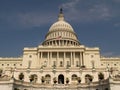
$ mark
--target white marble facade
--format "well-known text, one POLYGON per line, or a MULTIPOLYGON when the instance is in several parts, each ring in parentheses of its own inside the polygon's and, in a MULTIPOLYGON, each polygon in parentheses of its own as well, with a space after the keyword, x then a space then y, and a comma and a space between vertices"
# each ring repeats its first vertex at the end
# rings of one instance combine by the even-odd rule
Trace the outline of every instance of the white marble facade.
POLYGON ((0 87, 4 87, 5 88, 1 90, 48 90, 54 90, 52 89, 59 90, 67 89, 72 90, 118 90, 120 84, 119 79, 120 81, 120 75, 119 71, 120 65, 120 58, 116 58, 112 57, 110 58, 101 56, 100 53, 99 47, 87 47, 81 44, 77 37, 77 35, 72 27, 69 23, 65 21, 63 13, 61 9, 56 22, 52 24, 42 44, 37 47, 25 47, 23 50, 23 56, 18 58, 8 58, 10 57, 4 58, 0 57, 0 87), (8 88, 10 89, 5 89, 8 88))

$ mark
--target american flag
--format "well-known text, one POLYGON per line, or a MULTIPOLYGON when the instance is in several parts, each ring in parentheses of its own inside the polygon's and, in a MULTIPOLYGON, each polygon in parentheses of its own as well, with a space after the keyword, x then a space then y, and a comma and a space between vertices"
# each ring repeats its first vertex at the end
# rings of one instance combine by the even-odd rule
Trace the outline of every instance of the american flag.
POLYGON ((61 39, 63 37, 59 36, 57 37, 55 38, 57 39, 61 39))

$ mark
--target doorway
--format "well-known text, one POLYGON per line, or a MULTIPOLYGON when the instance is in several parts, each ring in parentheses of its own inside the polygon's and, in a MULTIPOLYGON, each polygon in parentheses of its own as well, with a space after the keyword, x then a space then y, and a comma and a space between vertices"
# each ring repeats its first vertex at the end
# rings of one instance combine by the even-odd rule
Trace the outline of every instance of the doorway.
POLYGON ((61 73, 58 77, 58 84, 64 84, 64 77, 61 73))

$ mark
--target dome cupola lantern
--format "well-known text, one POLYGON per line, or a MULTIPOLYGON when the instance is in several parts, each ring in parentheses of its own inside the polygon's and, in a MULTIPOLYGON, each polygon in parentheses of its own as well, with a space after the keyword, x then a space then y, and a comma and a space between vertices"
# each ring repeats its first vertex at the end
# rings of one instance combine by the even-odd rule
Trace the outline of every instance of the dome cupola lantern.
POLYGON ((58 17, 58 21, 57 21, 51 25, 51 26, 47 34, 44 43, 43 41, 43 45, 48 46, 76 46, 80 45, 80 44, 74 31, 72 27, 69 23, 64 20, 64 16, 62 8, 61 7, 58 17))
POLYGON ((64 19, 63 11, 61 7, 60 12, 58 17, 58 21, 63 21, 64 19))

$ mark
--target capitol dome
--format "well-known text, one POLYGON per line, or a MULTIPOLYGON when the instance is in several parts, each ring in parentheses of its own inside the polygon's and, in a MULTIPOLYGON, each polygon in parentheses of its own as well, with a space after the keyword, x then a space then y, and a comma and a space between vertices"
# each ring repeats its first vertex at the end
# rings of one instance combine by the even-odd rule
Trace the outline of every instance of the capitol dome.
POLYGON ((61 20, 56 22, 50 27, 49 32, 58 30, 71 31, 73 32, 73 29, 71 25, 65 21, 63 20, 61 20))
POLYGON ((63 46, 66 45, 64 46, 69 45, 75 45, 75 46, 80 44, 74 31, 72 27, 69 23, 64 20, 64 16, 61 8, 60 11, 58 18, 58 21, 52 24, 47 34, 44 43, 43 41, 43 45, 47 45, 50 46, 48 45, 52 46, 50 45, 54 46, 53 45, 57 46, 55 45, 60 46, 58 45, 62 46, 61 45, 63 46))

